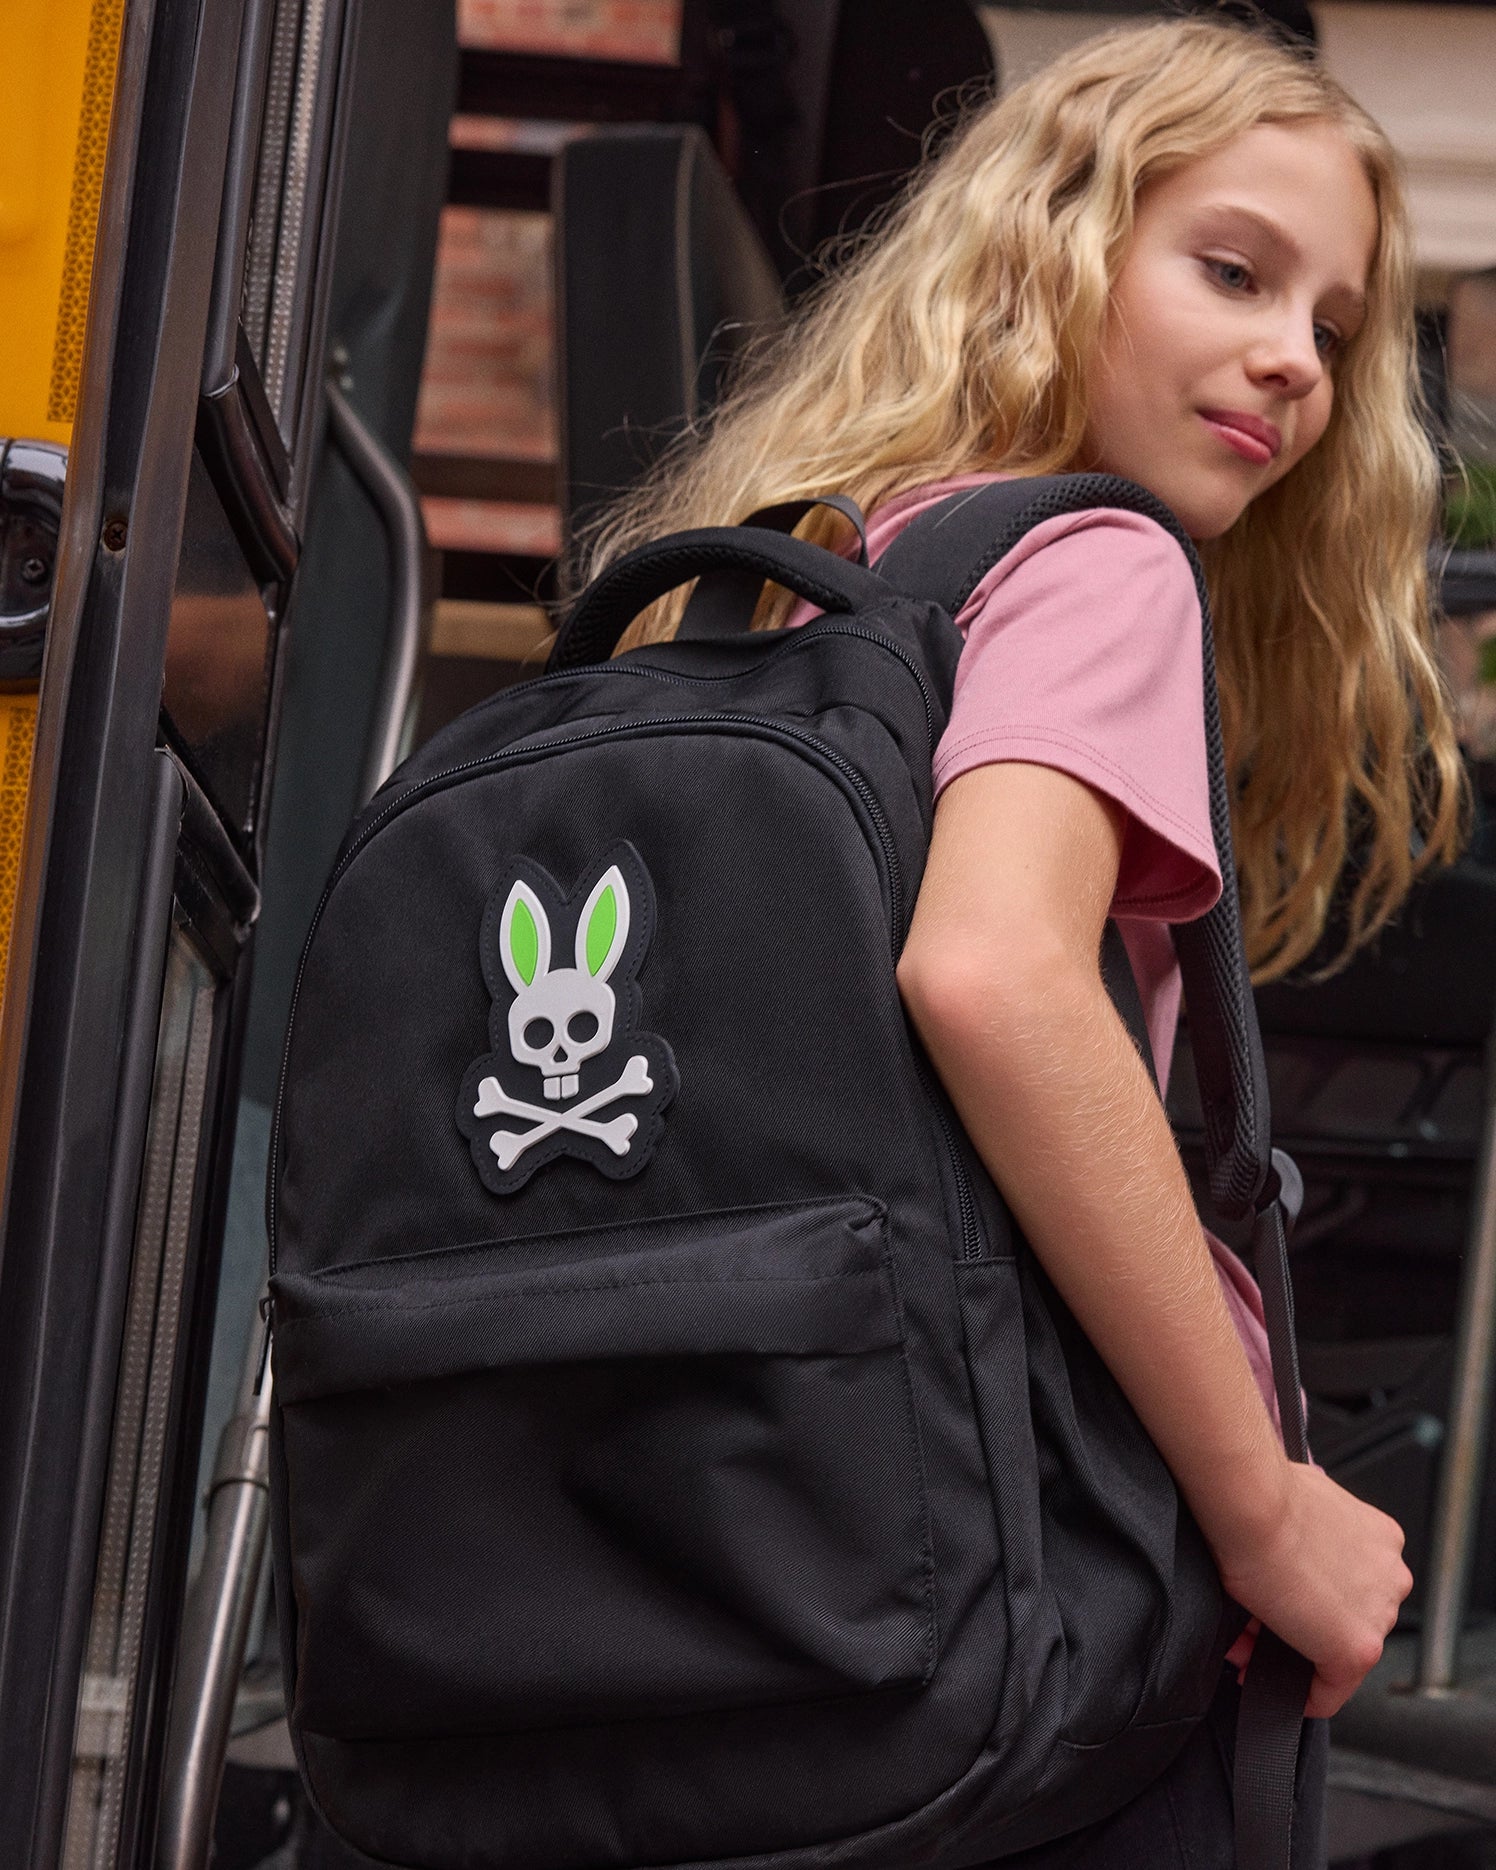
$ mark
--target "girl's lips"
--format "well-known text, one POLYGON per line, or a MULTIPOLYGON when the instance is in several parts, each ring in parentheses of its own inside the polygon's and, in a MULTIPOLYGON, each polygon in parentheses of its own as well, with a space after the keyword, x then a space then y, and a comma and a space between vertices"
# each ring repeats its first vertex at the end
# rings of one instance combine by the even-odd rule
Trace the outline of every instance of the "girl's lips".
POLYGON ((1218 411, 1201 411, 1201 418, 1227 445, 1244 458, 1257 465, 1265 465, 1275 457, 1281 446, 1281 437, 1275 426, 1259 418, 1236 412, 1218 411))

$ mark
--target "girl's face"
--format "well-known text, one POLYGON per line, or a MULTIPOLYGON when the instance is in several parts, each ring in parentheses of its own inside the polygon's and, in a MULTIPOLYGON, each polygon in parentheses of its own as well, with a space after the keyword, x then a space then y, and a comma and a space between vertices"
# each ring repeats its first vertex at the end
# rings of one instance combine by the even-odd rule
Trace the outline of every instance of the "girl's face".
POLYGON ((1224 534, 1252 500, 1290 471, 1323 434, 1331 413, 1336 359, 1360 326, 1378 229, 1376 202, 1361 162, 1341 132, 1330 124, 1258 125, 1216 151, 1144 187, 1137 200, 1134 239, 1113 289, 1090 387, 1086 465, 1135 480, 1168 504, 1191 537, 1203 541, 1224 534))

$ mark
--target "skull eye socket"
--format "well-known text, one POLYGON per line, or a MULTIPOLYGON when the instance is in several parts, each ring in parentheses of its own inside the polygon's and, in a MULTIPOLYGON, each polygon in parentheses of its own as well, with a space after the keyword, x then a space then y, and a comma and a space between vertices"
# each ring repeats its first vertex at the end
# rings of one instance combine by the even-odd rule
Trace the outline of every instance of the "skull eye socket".
POLYGON ((540 1050, 550 1045, 554 1037, 554 1025, 548 1018, 535 1018, 527 1022, 523 1029, 522 1036, 525 1045, 534 1050, 540 1050))
POLYGON ((599 1022, 597 1016, 590 1011, 582 1010, 572 1015, 567 1023, 566 1037, 573 1044, 583 1044, 592 1039, 599 1031, 599 1022))

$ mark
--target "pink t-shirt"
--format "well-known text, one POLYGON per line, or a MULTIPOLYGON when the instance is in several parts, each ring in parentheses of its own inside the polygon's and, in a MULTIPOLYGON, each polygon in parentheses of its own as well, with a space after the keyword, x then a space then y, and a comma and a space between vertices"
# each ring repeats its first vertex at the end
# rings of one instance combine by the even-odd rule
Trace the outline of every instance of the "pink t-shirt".
MULTIPOLYGON (((1201 621, 1192 573, 1176 542, 1151 519, 1119 511, 1094 509, 1061 516, 1038 525, 980 581, 956 619, 967 641, 957 668, 951 717, 934 756, 935 796, 958 776, 984 764, 1008 760, 1046 765, 1069 773, 1123 806, 1128 818, 1112 911, 1133 964, 1160 1086, 1166 1090, 1180 1006, 1181 982, 1169 925, 1201 916, 1218 897, 1221 883, 1210 824, 1202 690, 1201 621)), ((1238 1256, 1206 1231, 1223 1294, 1268 1409, 1277 1418, 1260 1293, 1238 1256)), ((869 517, 869 556, 874 562, 912 518, 951 493, 998 477, 977 474, 923 486, 882 505, 869 517)), ((802 603, 788 619, 792 627, 817 613, 802 603)))

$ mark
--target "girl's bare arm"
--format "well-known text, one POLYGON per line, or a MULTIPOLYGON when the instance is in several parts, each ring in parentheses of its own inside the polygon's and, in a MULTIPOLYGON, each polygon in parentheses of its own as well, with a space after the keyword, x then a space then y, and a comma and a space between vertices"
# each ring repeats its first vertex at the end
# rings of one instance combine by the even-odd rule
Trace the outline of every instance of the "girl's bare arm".
POLYGON ((1057 769, 1005 762, 969 771, 945 790, 937 809, 931 853, 898 977, 908 1010, 975 1144, 1050 1277, 1114 1374, 1176 1477, 1236 1598, 1317 1662, 1310 1712, 1329 1713, 1347 1697, 1376 1658, 1411 1580, 1400 1560, 1401 1530, 1317 1471, 1288 1463, 1227 1311, 1165 1114, 1099 976, 1099 945, 1118 872, 1127 818, 1113 803, 1057 769))

